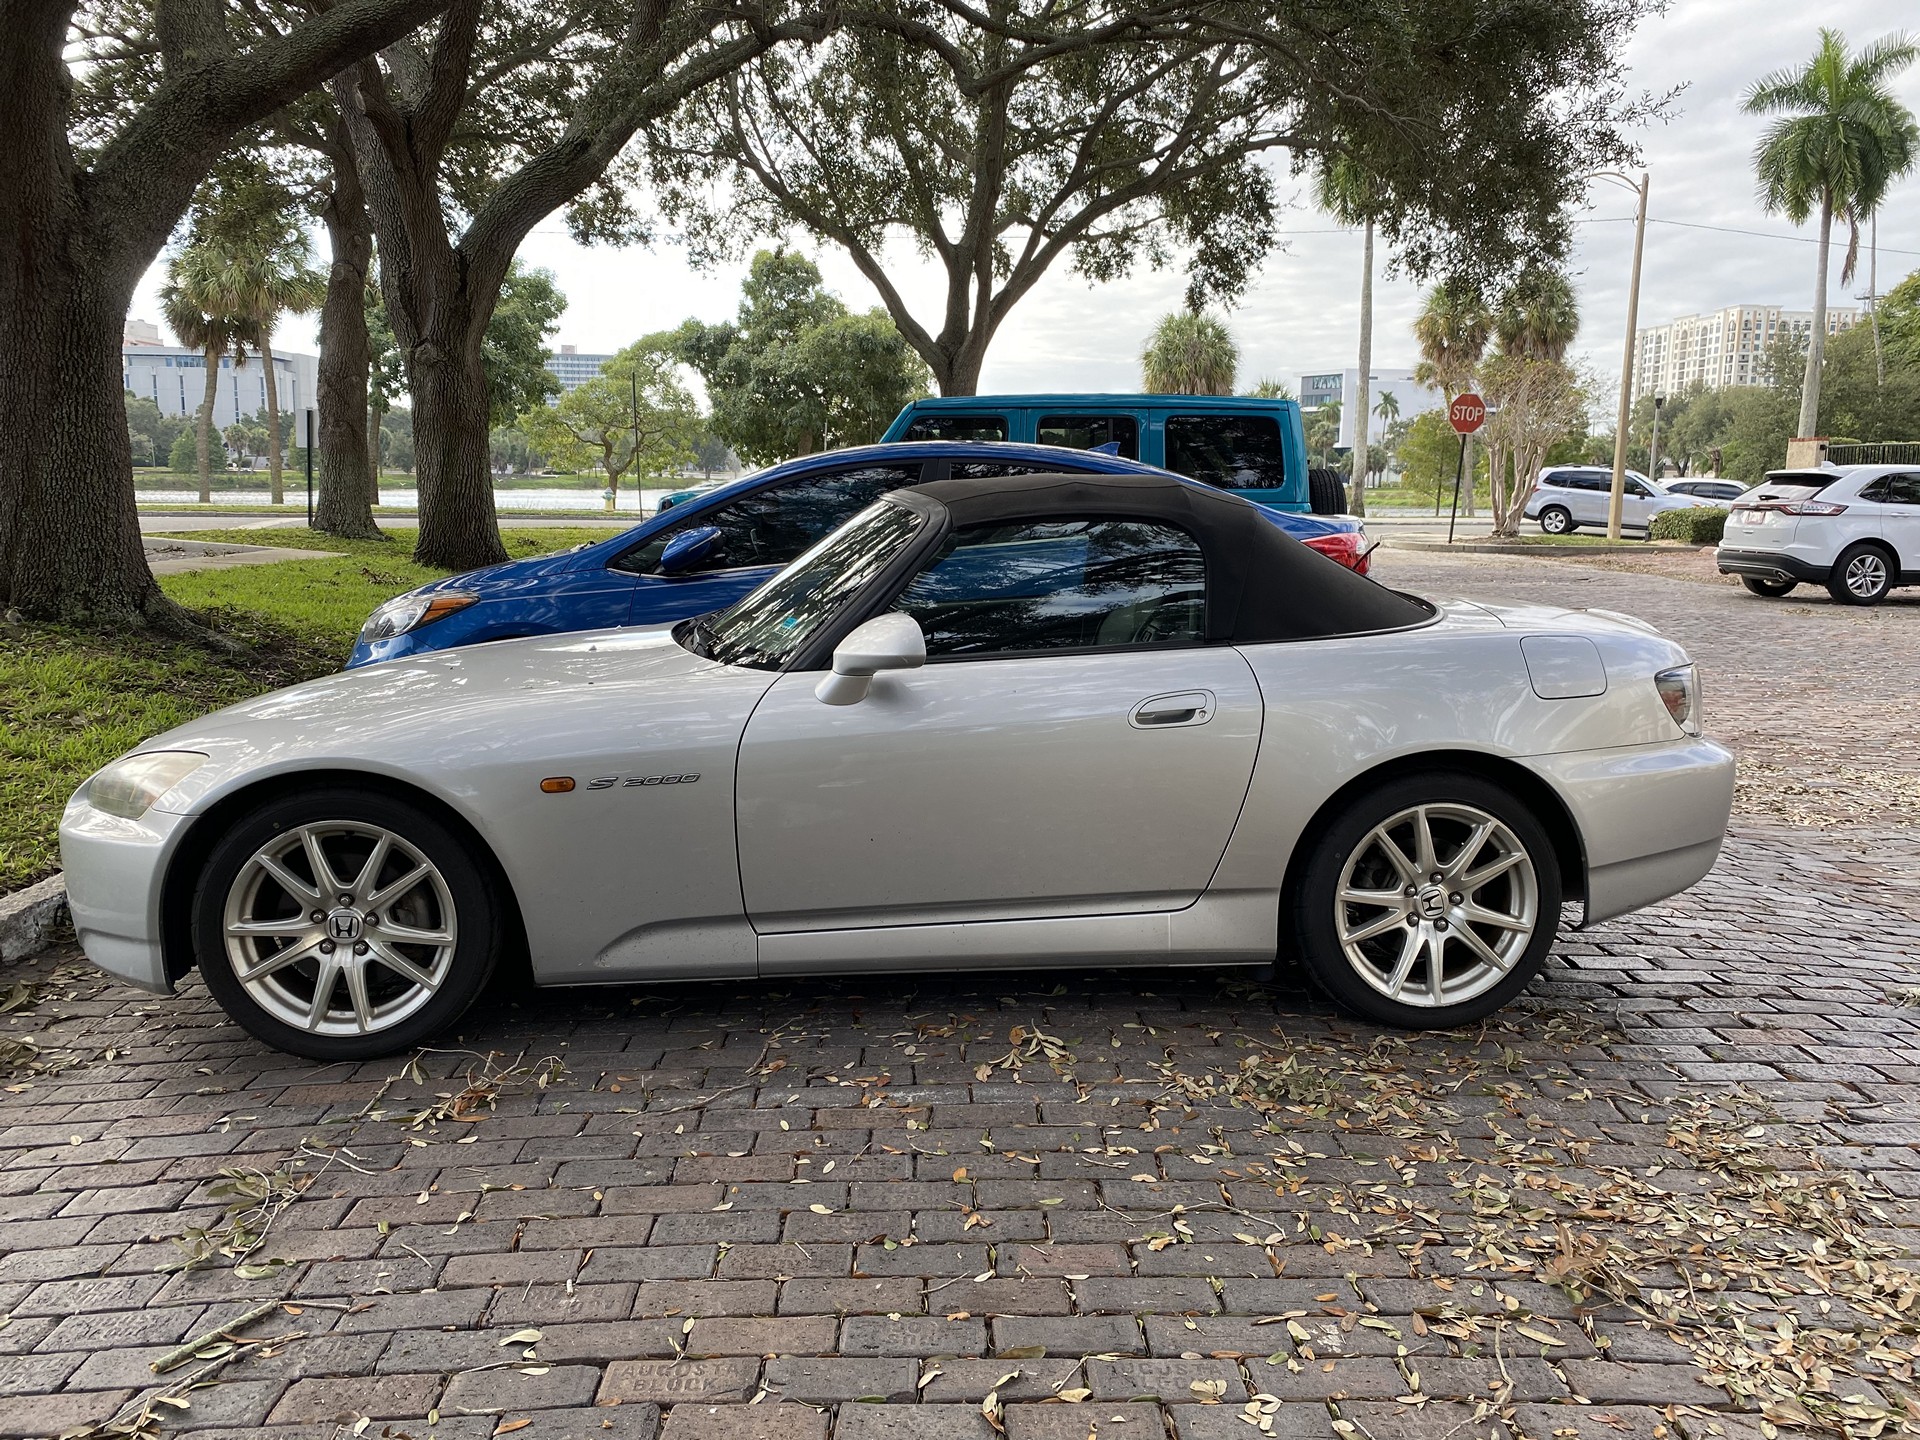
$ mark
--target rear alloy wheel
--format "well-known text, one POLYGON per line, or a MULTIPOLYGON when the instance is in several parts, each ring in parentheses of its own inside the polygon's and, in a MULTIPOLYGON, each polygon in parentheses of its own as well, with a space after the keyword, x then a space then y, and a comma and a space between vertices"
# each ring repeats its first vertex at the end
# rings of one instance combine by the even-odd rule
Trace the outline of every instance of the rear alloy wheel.
POLYGON ((1892 566, 1887 552, 1876 545, 1862 542, 1849 547, 1835 560, 1826 583, 1829 593, 1838 604, 1874 606, 1884 599, 1893 583, 1892 566))
POLYGON ((1741 578, 1744 586, 1751 594, 1768 598, 1782 598, 1796 588, 1796 582, 1792 580, 1771 580, 1753 576, 1746 576, 1741 578))
POLYGON ((1569 510, 1559 505, 1552 505, 1543 509, 1539 517, 1539 524, 1542 531, 1550 535, 1559 535, 1571 533, 1575 527, 1569 510))
POLYGON ((1361 797, 1320 835, 1294 898, 1295 931, 1302 958, 1313 977, 1340 1003, 1370 1019, 1405 1028, 1444 1029, 1482 1019, 1520 992, 1541 969, 1559 923, 1561 892, 1557 861, 1545 831, 1521 802, 1496 785, 1470 775, 1437 773, 1392 781, 1361 797))
POLYGON ((257 1038, 291 1053, 322 1060, 367 1059, 416 1046, 460 1017, 483 987, 498 958, 500 927, 490 889, 464 843, 436 819, 407 803, 356 789, 329 788, 272 802, 228 832, 208 861, 194 905, 194 948, 209 989, 229 1015, 257 1038))

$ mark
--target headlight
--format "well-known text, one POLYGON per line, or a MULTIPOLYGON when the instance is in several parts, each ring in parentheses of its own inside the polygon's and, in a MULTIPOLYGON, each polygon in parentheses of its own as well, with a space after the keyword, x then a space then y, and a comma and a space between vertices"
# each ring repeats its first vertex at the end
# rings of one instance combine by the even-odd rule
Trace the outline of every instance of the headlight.
POLYGON ((1690 663, 1658 673, 1655 677, 1656 687, 1664 704, 1677 725, 1687 734, 1700 734, 1700 712, 1698 683, 1695 667, 1690 663))
POLYGON ((139 819, 166 794, 206 761, 205 754, 179 751, 160 751, 132 755, 117 761, 97 773, 88 783, 88 799, 94 807, 107 813, 131 819, 139 819))
POLYGON ((428 593, 412 593, 396 597, 376 609, 362 628, 359 638, 363 642, 369 643, 399 636, 470 606, 479 598, 471 593, 456 591, 439 591, 428 593))

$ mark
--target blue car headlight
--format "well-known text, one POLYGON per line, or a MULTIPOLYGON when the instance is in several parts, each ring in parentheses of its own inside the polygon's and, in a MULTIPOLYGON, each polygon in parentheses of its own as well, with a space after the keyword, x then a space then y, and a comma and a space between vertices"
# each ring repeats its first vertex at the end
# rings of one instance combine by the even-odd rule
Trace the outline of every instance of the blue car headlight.
POLYGON ((359 640, 363 643, 371 643, 405 634, 462 610, 475 603, 479 596, 464 591, 438 591, 429 593, 411 592, 384 603, 374 611, 360 631, 359 640))

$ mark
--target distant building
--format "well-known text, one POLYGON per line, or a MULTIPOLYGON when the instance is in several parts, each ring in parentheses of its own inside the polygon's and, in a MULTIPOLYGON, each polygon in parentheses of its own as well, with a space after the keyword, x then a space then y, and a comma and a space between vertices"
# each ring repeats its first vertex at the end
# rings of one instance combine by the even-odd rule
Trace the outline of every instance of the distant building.
MULTIPOLYGON (((1675 394, 1697 383, 1709 388, 1765 384, 1764 363, 1768 351, 1780 338, 1789 338, 1804 351, 1812 332, 1813 312, 1758 306, 1732 306, 1704 315, 1683 316, 1665 325, 1636 331, 1634 396, 1675 394)), ((1834 336, 1861 322, 1861 310, 1831 306, 1826 313, 1827 335, 1834 336)))
MULTIPOLYGON (((124 389, 140 397, 154 400, 163 415, 195 417, 205 394, 205 358, 202 353, 163 343, 157 327, 146 321, 128 320, 123 335, 122 376, 124 389)), ((222 357, 213 413, 213 425, 221 429, 266 409, 265 374, 259 356, 250 353, 244 363, 237 368, 230 357, 222 357)), ((311 355, 276 352, 274 358, 278 406, 282 413, 295 413, 317 405, 317 358, 311 355)))
MULTIPOLYGON (((1376 441, 1386 427, 1378 411, 1382 394, 1392 394, 1399 403, 1398 418, 1407 421, 1422 413, 1441 408, 1445 402, 1439 391, 1416 382, 1411 371, 1379 369, 1369 372, 1368 435, 1376 441)), ((1298 394, 1303 413, 1308 415, 1328 402, 1342 404, 1339 448, 1351 451, 1355 433, 1354 417, 1345 400, 1357 391, 1359 376, 1357 367, 1339 371, 1300 375, 1298 394)))
POLYGON ((563 392, 569 392, 597 377, 605 364, 613 358, 612 354, 601 353, 589 354, 579 352, 575 345, 563 344, 558 351, 550 356, 545 368, 559 381, 563 392))

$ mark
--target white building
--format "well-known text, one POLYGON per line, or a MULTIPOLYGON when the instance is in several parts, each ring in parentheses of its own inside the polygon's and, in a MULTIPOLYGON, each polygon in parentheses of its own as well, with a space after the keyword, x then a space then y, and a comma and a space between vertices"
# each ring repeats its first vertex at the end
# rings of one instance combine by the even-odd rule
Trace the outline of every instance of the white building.
POLYGON ((556 353, 550 355, 545 368, 559 381, 563 392, 570 392, 598 376, 606 362, 614 358, 612 354, 580 353, 575 345, 563 344, 556 353))
MULTIPOLYGON (((1790 339, 1804 352, 1811 337, 1813 312, 1758 306, 1731 306, 1707 315, 1683 316, 1665 325, 1637 330, 1634 396, 1675 394, 1697 383, 1708 388, 1765 384, 1764 363, 1768 350, 1781 338, 1790 339)), ((1829 338, 1861 322, 1859 309, 1830 307, 1825 316, 1829 338)))
MULTIPOLYGON (((161 343, 158 327, 141 320, 128 320, 124 333, 122 363, 124 389, 137 396, 153 400, 164 415, 195 417, 205 396, 205 356, 199 352, 161 343)), ((237 368, 230 357, 222 357, 213 413, 214 427, 221 429, 266 410, 265 372, 259 357, 251 353, 237 368)), ((296 413, 317 405, 317 358, 310 355, 274 352, 278 407, 282 413, 296 413)))
MULTIPOLYGON (((1368 434, 1376 443, 1388 425, 1379 412, 1382 394, 1391 394, 1398 403, 1398 419, 1409 420, 1426 411, 1442 408, 1445 400, 1438 390, 1418 384, 1409 370, 1376 369, 1369 373, 1368 434)), ((1355 394, 1360 379, 1357 367, 1339 371, 1300 375, 1298 393, 1303 414, 1309 415, 1325 403, 1342 404, 1339 447, 1350 452, 1355 436, 1354 417, 1346 399, 1355 394)))

